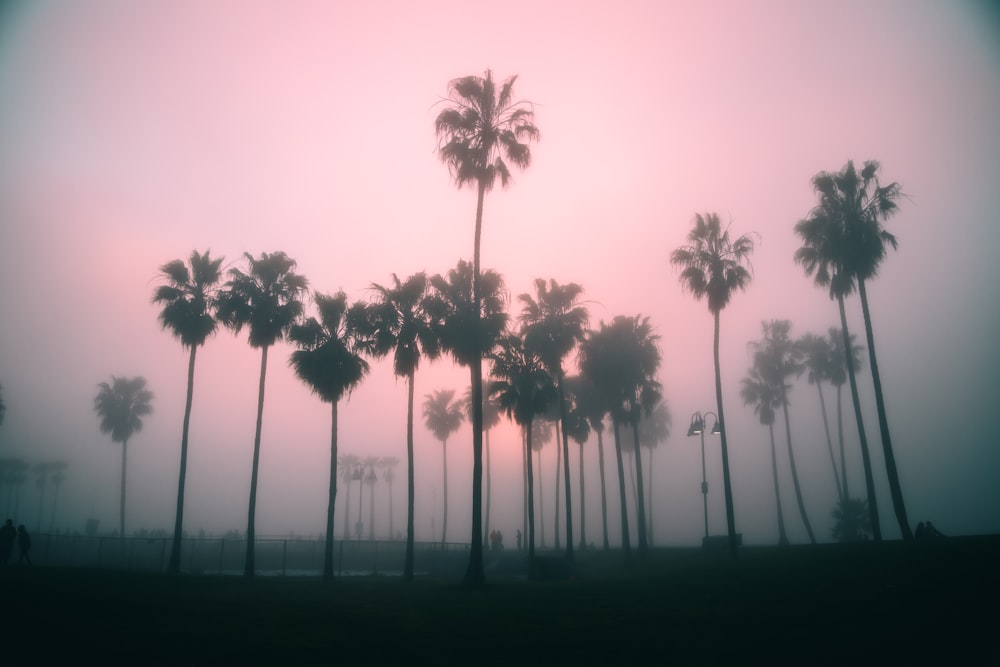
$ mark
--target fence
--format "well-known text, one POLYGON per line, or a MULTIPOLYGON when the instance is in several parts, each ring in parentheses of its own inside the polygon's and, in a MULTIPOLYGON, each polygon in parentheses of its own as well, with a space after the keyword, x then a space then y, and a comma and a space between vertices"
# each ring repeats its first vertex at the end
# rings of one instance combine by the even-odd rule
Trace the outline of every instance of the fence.
MULTIPOLYGON (((172 537, 126 537, 42 534, 33 536, 32 558, 35 566, 90 567, 134 571, 161 572, 166 570, 172 544, 172 537)), ((255 540, 255 567, 257 574, 277 576, 321 576, 326 544, 322 538, 261 538, 255 540)), ((401 575, 405 556, 405 542, 396 540, 334 540, 334 572, 340 575, 401 575)), ((241 539, 187 537, 182 539, 181 571, 193 574, 242 575, 244 569, 246 541, 241 539)), ((467 562, 469 545, 465 543, 437 543, 417 542, 414 551, 414 570, 421 574, 448 574, 467 562)))

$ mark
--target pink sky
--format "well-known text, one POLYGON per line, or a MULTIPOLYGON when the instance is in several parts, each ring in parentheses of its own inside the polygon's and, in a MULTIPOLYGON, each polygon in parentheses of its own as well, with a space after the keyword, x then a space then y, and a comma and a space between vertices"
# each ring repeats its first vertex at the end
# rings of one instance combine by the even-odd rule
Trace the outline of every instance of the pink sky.
MULTIPOLYGON (((594 324, 621 314, 648 314, 662 339, 664 385, 676 432, 655 454, 656 537, 660 543, 693 544, 701 531, 700 464, 696 440, 683 437, 690 414, 713 409, 711 319, 705 305, 682 293, 668 255, 683 242, 695 212, 718 211, 736 233, 758 232, 754 283, 723 313, 723 375, 739 526, 749 542, 772 542, 776 537, 766 435, 737 393, 762 319, 791 318, 794 334, 821 332, 838 321, 835 308, 792 261, 795 224, 815 202, 808 179, 816 172, 875 158, 909 196, 888 226, 901 241, 870 288, 878 350, 904 493, 912 522, 929 518, 945 532, 1000 531, 997 383, 998 294, 991 270, 1000 198, 1000 51, 995 17, 976 4, 897 1, 822 6, 796 2, 559 2, 494 5, 452 2, 127 2, 37 3, 0 13, 0 335, 0 382, 8 411, 0 432, 0 456, 73 461, 64 490, 67 526, 94 514, 108 527, 115 522, 120 448, 99 432, 91 406, 97 383, 115 375, 144 375, 156 396, 153 414, 129 448, 129 525, 170 528, 174 509, 186 358, 178 343, 159 329, 150 299, 161 263, 208 248, 234 262, 245 252, 285 250, 316 289, 364 299, 367 285, 418 271, 443 272, 471 255, 474 194, 456 190, 435 153, 433 121, 451 78, 492 69, 499 78, 517 73, 517 94, 534 102, 541 135, 531 168, 487 198, 482 262, 504 274, 513 296, 529 290, 536 277, 583 284, 594 324)), ((199 355, 191 436, 186 529, 244 529, 260 353, 224 330, 199 355)), ((293 377, 284 344, 272 355, 265 407, 257 533, 321 533, 328 457, 328 409, 293 377)), ((404 456, 405 390, 383 362, 341 409, 341 448, 360 454, 404 456)), ((793 394, 793 438, 811 520, 825 539, 835 496, 813 389, 801 382, 793 394)), ((449 444, 449 536, 468 539, 468 425, 449 444)), ((440 500, 440 446, 418 425, 418 538, 429 537, 431 503, 440 500)), ((494 433, 496 485, 520 489, 520 457, 512 429, 494 433)), ((443 360, 420 368, 416 394, 466 386, 466 372, 443 360)), ((588 443, 588 539, 599 539, 596 447, 588 443)), ((709 450, 710 522, 723 527, 719 456, 709 450)), ((519 489, 493 516, 510 540, 520 520, 519 489)), ((896 535, 879 452, 875 457, 884 531, 896 535)), ((786 473, 782 480, 790 538, 805 540, 786 473)), ((860 379, 870 442, 879 449, 869 374, 860 379)), ((856 437, 850 437, 852 485, 862 488, 856 437)), ((402 526, 405 486, 395 486, 396 526, 402 526)), ((859 304, 848 303, 853 330, 863 339, 859 304)), ((38 503, 33 485, 27 485, 22 503, 38 503)))

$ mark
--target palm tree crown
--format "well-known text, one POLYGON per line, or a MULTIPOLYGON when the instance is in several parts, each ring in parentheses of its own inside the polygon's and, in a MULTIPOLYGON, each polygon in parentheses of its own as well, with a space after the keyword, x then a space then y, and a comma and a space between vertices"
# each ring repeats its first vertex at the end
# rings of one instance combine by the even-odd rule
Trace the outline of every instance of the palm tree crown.
POLYGON ((388 287, 373 283, 370 288, 375 292, 376 299, 369 307, 367 322, 375 354, 380 357, 392 352, 394 373, 398 376, 407 377, 418 369, 422 354, 434 359, 440 354, 440 345, 430 325, 430 319, 425 309, 425 298, 428 282, 425 272, 419 272, 409 277, 405 282, 401 282, 396 274, 392 274, 392 284, 388 287))
POLYGON ((717 213, 696 214, 694 226, 688 236, 689 244, 674 250, 671 256, 672 263, 683 268, 679 280, 698 299, 707 296, 709 310, 715 314, 725 308, 735 290, 745 290, 750 283, 751 273, 749 258, 754 248, 754 239, 749 235, 743 235, 734 240, 730 238, 728 227, 723 230, 717 213))
POLYGON ((219 296, 217 315, 220 321, 238 334, 245 325, 249 330, 249 344, 255 348, 267 347, 284 338, 304 310, 301 298, 307 287, 307 279, 293 271, 296 267, 296 262, 281 251, 271 253, 262 253, 258 259, 247 253, 243 253, 249 265, 247 272, 232 267, 229 272, 230 277, 219 296))
POLYGON ((212 259, 208 250, 203 255, 193 250, 187 266, 180 260, 174 260, 163 265, 160 270, 166 283, 156 288, 152 301, 157 304, 164 304, 158 318, 163 328, 170 329, 173 335, 181 341, 184 347, 195 347, 203 344, 217 330, 217 322, 213 315, 216 299, 215 288, 221 278, 222 257, 212 259))
POLYGON ((537 299, 526 293, 519 296, 522 306, 520 319, 524 327, 525 344, 538 350, 540 356, 550 372, 561 375, 562 361, 583 338, 588 321, 588 310, 577 301, 583 290, 582 286, 575 283, 561 285, 552 278, 548 283, 542 279, 535 279, 537 299))
POLYGON ((104 382, 98 384, 99 390, 94 402, 94 407, 100 419, 100 429, 102 433, 110 434, 113 442, 125 443, 134 435, 141 430, 143 426, 142 418, 152 413, 152 392, 146 388, 146 379, 140 376, 132 378, 112 376, 111 384, 104 382))
POLYGON ((429 281, 432 289, 424 300, 423 306, 430 319, 432 329, 443 350, 450 352, 457 362, 464 366, 470 366, 478 361, 483 354, 489 354, 497 339, 507 326, 509 318, 506 312, 508 297, 502 276, 495 271, 488 269, 482 271, 480 277, 480 309, 478 321, 478 342, 475 334, 477 325, 473 295, 473 264, 461 259, 446 275, 434 275, 429 281))
POLYGON ((505 79, 498 88, 489 69, 481 76, 469 76, 453 79, 448 86, 447 108, 441 111, 434 122, 439 141, 439 156, 446 163, 457 185, 475 184, 489 192, 499 177, 502 187, 507 187, 511 176, 507 161, 521 169, 528 167, 531 162, 530 142, 539 140, 540 133, 534 125, 532 103, 513 99, 513 86, 517 79, 516 75, 505 79))
POLYGON ((423 408, 423 413, 426 425, 437 439, 444 442, 459 428, 464 418, 462 402, 454 400, 455 390, 437 390, 430 394, 426 395, 423 408))

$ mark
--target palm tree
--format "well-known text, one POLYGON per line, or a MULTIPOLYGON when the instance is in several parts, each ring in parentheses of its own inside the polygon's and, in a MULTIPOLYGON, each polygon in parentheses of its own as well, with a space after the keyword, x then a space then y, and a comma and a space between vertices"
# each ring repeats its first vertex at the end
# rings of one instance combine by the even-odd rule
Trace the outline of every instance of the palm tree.
POLYGON ((543 413, 556 396, 554 381, 546 371, 541 360, 535 352, 525 347, 520 337, 516 335, 506 335, 500 339, 496 350, 491 356, 492 360, 490 394, 496 397, 501 410, 523 429, 526 455, 528 526, 527 536, 530 578, 536 576, 535 555, 533 467, 530 454, 532 446, 532 427, 536 416, 543 413))
MULTIPOLYGON (((843 498, 850 498, 846 464, 842 407, 842 392, 843 386, 848 380, 847 362, 843 338, 840 331, 835 327, 830 327, 826 338, 830 351, 829 381, 837 388, 837 410, 838 434, 843 494, 843 498)), ((854 344, 855 335, 851 335, 851 363, 855 374, 862 369, 863 361, 863 347, 854 344)))
POLYGON ((833 366, 832 352, 828 340, 822 336, 806 333, 795 342, 807 372, 807 380, 809 384, 814 384, 817 388, 830 460, 839 500, 843 500, 845 497, 836 463, 822 383, 830 380, 833 366))
POLYGON ((393 456, 380 458, 377 466, 383 469, 383 478, 387 485, 388 495, 389 539, 394 539, 393 516, 392 487, 395 476, 394 470, 399 463, 399 459, 393 456))
MULTIPOLYGON (((580 549, 583 550, 587 548, 585 526, 585 496, 584 457, 583 447, 590 435, 591 427, 587 417, 577 405, 572 389, 568 386, 565 391, 568 404, 564 431, 579 447, 579 486, 580 502, 579 506, 580 512, 580 549)), ((563 379, 569 385, 570 378, 563 379)))
POLYGON ((249 331, 249 343, 252 348, 261 348, 261 355, 257 412, 248 511, 247 546, 244 575, 251 578, 255 573, 255 511, 268 350, 275 343, 284 339, 303 312, 302 298, 307 286, 307 280, 294 272, 297 263, 283 252, 279 251, 255 258, 248 253, 243 253, 248 265, 248 272, 235 267, 229 270, 229 278, 218 296, 217 318, 237 334, 246 326, 249 331))
POLYGON ((65 479, 65 471, 68 467, 68 463, 64 461, 57 461, 50 464, 51 481, 54 487, 54 494, 50 519, 49 533, 53 532, 56 510, 60 488, 65 479))
POLYGON ((639 423, 639 433, 642 445, 649 450, 649 457, 648 462, 649 468, 646 505, 647 509, 647 530, 650 544, 653 540, 653 501, 652 497, 653 481, 653 466, 652 461, 653 453, 659 444, 669 439, 672 425, 672 416, 666 401, 660 398, 650 413, 639 423))
POLYGON ((558 418, 562 433, 560 442, 563 467, 562 473, 565 481, 566 524, 566 558, 573 561, 572 516, 567 421, 567 407, 565 398, 563 361, 583 338, 588 320, 588 311, 578 300, 583 291, 583 287, 575 283, 561 285, 554 280, 535 279, 535 288, 537 299, 526 293, 519 296, 522 306, 520 317, 524 333, 525 345, 536 350, 549 372, 555 379, 558 397, 558 418))
POLYGON ((159 318, 162 328, 170 330, 174 337, 180 340, 183 348, 189 348, 185 409, 182 428, 180 466, 174 530, 168 572, 174 574, 179 573, 183 527, 183 513, 190 420, 193 396, 195 362, 197 350, 217 329, 217 322, 213 315, 216 296, 216 288, 221 278, 221 265, 223 257, 212 259, 208 250, 203 255, 193 250, 187 265, 179 259, 167 263, 160 267, 161 277, 166 282, 156 288, 152 300, 153 304, 162 304, 159 318))
MULTIPOLYGON (((605 427, 603 418, 609 413, 606 398, 590 378, 582 374, 573 378, 572 383, 568 377, 567 382, 572 388, 575 404, 578 410, 585 415, 591 429, 597 433, 598 441, 598 451, 599 473, 601 485, 602 530, 603 536, 603 549, 607 551, 610 547, 607 522, 607 506, 603 435, 605 427)), ((583 493, 581 487, 581 510, 583 510, 583 493)), ((585 544, 581 536, 581 545, 585 544)), ((581 525, 583 524, 581 515, 581 525)))
POLYGON ((374 488, 378 480, 378 476, 375 470, 380 458, 373 456, 365 457, 363 464, 364 468, 368 471, 363 478, 363 483, 369 487, 370 508, 369 515, 369 540, 375 540, 374 521, 375 512, 374 497, 375 497, 374 488))
POLYGON ((773 484, 775 496, 779 539, 779 545, 786 546, 788 542, 783 516, 780 494, 774 433, 775 410, 781 405, 781 398, 780 393, 774 385, 763 377, 761 370, 756 364, 748 370, 747 375, 741 382, 741 396, 745 405, 752 406, 761 424, 766 425, 769 429, 773 484))
POLYGON ((754 248, 754 239, 747 234, 731 240, 728 227, 723 230, 717 213, 697 214, 694 225, 688 236, 689 244, 674 250, 671 256, 671 263, 682 268, 680 283, 697 299, 707 297, 708 307, 714 318, 714 338, 713 353, 714 359, 717 409, 721 431, 721 446, 728 534, 731 554, 736 557, 738 544, 737 539, 728 454, 728 440, 722 396, 721 368, 719 358, 720 326, 720 314, 737 290, 746 290, 751 280, 750 256, 754 248))
MULTIPOLYGON (((426 426, 442 444, 443 476, 443 502, 442 545, 446 543, 448 508, 447 459, 447 440, 461 425, 464 418, 461 403, 454 399, 455 390, 437 390, 425 396, 423 411, 426 426)), ((472 542, 478 542, 479 537, 478 532, 472 542)))
POLYGON ((763 340, 749 344, 755 350, 754 364, 760 371, 763 378, 774 386, 779 396, 784 418, 788 454, 794 490, 800 515, 811 543, 815 543, 815 538, 806 511, 797 472, 792 445, 788 406, 788 385, 785 381, 792 376, 798 376, 802 371, 799 350, 790 337, 791 322, 787 320, 774 320, 762 323, 763 340))
POLYGON ((365 305, 357 303, 349 307, 346 294, 341 291, 332 296, 316 292, 314 298, 320 318, 311 317, 301 324, 292 325, 288 338, 300 348, 291 353, 290 363, 296 374, 323 401, 331 404, 330 467, 324 562, 324 578, 330 581, 333 577, 334 529, 334 513, 337 490, 338 460, 338 406, 341 399, 359 385, 370 369, 369 364, 360 355, 371 351, 370 341, 362 336, 356 324, 365 305))
MULTIPOLYGON (((544 510, 543 479, 541 454, 545 444, 552 439, 553 429, 548 420, 544 419, 544 415, 551 409, 553 403, 549 403, 545 412, 539 414, 537 419, 532 422, 530 442, 528 448, 530 460, 530 452, 534 452, 537 457, 537 469, 539 509, 540 539, 540 547, 546 548, 544 510)), ((558 500, 558 490, 555 496, 558 500)))
MULTIPOLYGON (((485 473, 485 492, 484 533, 483 538, 485 542, 490 532, 491 500, 491 469, 490 430, 500 422, 500 411, 495 399, 489 397, 488 389, 484 384, 482 409, 483 413, 485 473)), ((473 417, 472 390, 470 386, 466 391, 463 402, 466 417, 471 424, 473 417)))
POLYGON ((406 582, 413 581, 414 547, 414 481, 413 410, 415 374, 422 356, 434 359, 439 355, 439 344, 432 330, 424 305, 427 288, 426 274, 420 271, 402 283, 394 273, 389 287, 373 283, 371 288, 375 293, 376 300, 369 305, 367 322, 368 331, 375 343, 374 355, 381 358, 392 351, 394 375, 407 379, 407 474, 408 496, 407 533, 403 577, 406 582))
POLYGON ((350 539, 350 510, 351 484, 354 478, 354 473, 360 463, 360 456, 349 453, 338 455, 338 468, 341 479, 347 485, 345 493, 344 514, 344 526, 342 539, 346 541, 350 539))
POLYGON ((913 540, 913 534, 909 525, 891 441, 875 349, 866 282, 875 278, 889 246, 895 251, 899 243, 881 224, 898 210, 898 202, 902 195, 901 186, 896 182, 881 186, 878 176, 880 165, 877 161, 866 161, 859 173, 850 160, 838 173, 820 172, 811 179, 819 200, 810 217, 825 219, 833 243, 826 246, 826 259, 834 263, 847 281, 856 281, 864 318, 870 365, 873 381, 887 476, 896 519, 904 539, 913 540))
MULTIPOLYGON (((533 123, 531 104, 515 100, 512 90, 517 76, 509 77, 497 88, 489 69, 483 77, 469 76, 453 79, 448 86, 447 107, 440 112, 435 121, 435 128, 439 141, 438 153, 442 161, 446 163, 457 187, 476 186, 477 200, 474 238, 473 309, 474 314, 473 343, 479 344, 479 328, 476 322, 480 312, 480 245, 485 194, 492 189, 499 178, 502 187, 507 187, 512 179, 508 162, 522 169, 530 166, 531 154, 528 143, 539 139, 539 132, 533 123)), ((484 580, 481 543, 477 537, 482 534, 482 417, 480 413, 482 384, 481 351, 471 368, 475 409, 473 423, 473 487, 472 532, 475 537, 470 552, 470 561, 464 580, 467 585, 480 585, 484 580)))
POLYGON ((865 506, 865 500, 848 498, 840 501, 832 513, 835 523, 832 533, 833 538, 839 542, 849 542, 864 541, 868 539, 871 532, 870 514, 865 506))
POLYGON ((100 420, 100 432, 109 433, 113 442, 120 442, 122 446, 121 491, 120 506, 120 535, 124 538, 125 532, 127 445, 130 438, 141 430, 143 426, 142 418, 152 413, 152 392, 147 389, 145 378, 140 376, 129 378, 112 376, 112 383, 101 382, 97 385, 99 390, 94 402, 94 408, 100 420))
POLYGON ((853 338, 849 331, 844 300, 854 289, 854 278, 838 259, 842 242, 835 216, 831 217, 818 207, 811 212, 810 217, 796 223, 795 232, 801 237, 803 245, 795 251, 793 259, 803 267, 806 274, 814 277, 814 283, 819 287, 828 287, 830 298, 837 301, 841 324, 839 335, 841 358, 846 367, 857 426, 865 480, 868 507, 873 538, 876 542, 881 540, 881 530, 870 455, 865 431, 857 385, 853 338), (846 350, 851 350, 853 354, 847 354, 846 350))

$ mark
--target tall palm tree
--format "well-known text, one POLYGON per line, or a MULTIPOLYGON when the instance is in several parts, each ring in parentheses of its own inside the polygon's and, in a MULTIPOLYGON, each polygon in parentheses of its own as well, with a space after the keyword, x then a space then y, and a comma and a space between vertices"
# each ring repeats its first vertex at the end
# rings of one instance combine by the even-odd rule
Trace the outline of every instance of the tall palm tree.
POLYGON ((797 473, 792 444, 788 407, 789 401, 787 380, 802 373, 799 350, 790 337, 791 322, 787 320, 762 321, 762 340, 750 344, 755 351, 754 364, 760 371, 763 378, 774 386, 779 396, 785 424, 787 448, 792 478, 798 509, 811 543, 816 542, 806 510, 797 473))
POLYGON ((775 386, 764 377, 760 369, 756 364, 748 370, 747 375, 741 381, 741 395, 744 405, 752 406, 761 424, 767 426, 769 431, 772 468, 772 476, 775 496, 777 520, 779 539, 779 545, 786 546, 788 542, 782 509, 776 455, 774 432, 775 411, 781 404, 780 393, 775 386))
POLYGON ((721 445, 727 525, 731 555, 736 558, 738 544, 737 539, 728 452, 728 440, 722 395, 721 368, 719 358, 720 328, 720 314, 737 290, 745 290, 752 279, 750 257, 754 249, 754 239, 748 234, 734 239, 730 238, 729 227, 723 230, 717 213, 696 214, 694 225, 688 236, 689 243, 673 251, 670 262, 681 268, 680 282, 697 300, 705 296, 714 320, 714 342, 713 349, 717 408, 721 432, 721 445))
POLYGON ((282 251, 262 254, 258 259, 244 252, 248 267, 247 272, 235 267, 228 271, 229 279, 220 291, 218 297, 217 316, 220 322, 238 334, 246 326, 249 331, 249 345, 261 349, 261 358, 257 410, 248 511, 247 546, 244 575, 252 578, 255 573, 255 512, 268 349, 286 337, 303 312, 302 298, 307 288, 306 278, 294 272, 297 263, 282 251))
MULTIPOLYGON (((495 399, 490 397, 484 380, 483 401, 484 455, 485 463, 485 498, 484 521, 484 531, 483 540, 487 539, 490 532, 491 500, 491 465, 490 432, 500 421, 500 411, 495 399)), ((463 401, 466 418, 472 423, 474 410, 472 402, 472 390, 470 386, 466 391, 463 401)))
POLYGON ((290 356, 290 363, 298 377, 323 401, 331 404, 330 465, 323 577, 331 581, 333 577, 334 531, 334 514, 337 491, 338 459, 338 408, 340 400, 358 386, 371 369, 361 355, 372 351, 371 341, 363 336, 356 325, 365 305, 357 303, 349 307, 346 293, 340 291, 332 296, 316 292, 314 298, 320 318, 310 317, 303 323, 293 325, 289 331, 289 339, 299 347, 290 356))
POLYGON ((846 367, 861 450, 867 497, 866 505, 869 512, 873 538, 876 542, 881 540, 881 530, 870 454, 862 414, 856 376, 855 356, 846 352, 854 350, 853 337, 849 331, 844 300, 854 290, 854 277, 839 258, 843 241, 836 215, 830 216, 818 207, 811 212, 809 217, 796 223, 795 230, 804 244, 794 252, 794 260, 801 265, 808 276, 813 276, 815 285, 828 288, 830 298, 837 301, 840 318, 840 350, 846 367))
POLYGON ((563 361, 584 337, 588 319, 588 310, 578 301, 583 289, 581 285, 574 283, 561 285, 555 280, 535 279, 536 298, 526 293, 520 295, 522 310, 519 318, 522 324, 526 345, 536 350, 549 372, 555 379, 558 397, 557 402, 561 439, 556 446, 561 446, 566 512, 566 558, 573 561, 572 511, 567 424, 567 407, 565 398, 563 361))
POLYGON ((385 286, 373 283, 371 287, 376 299, 369 305, 367 323, 369 332, 375 343, 374 353, 378 358, 392 353, 394 374, 398 377, 405 377, 407 382, 407 528, 403 578, 407 582, 413 581, 414 553, 414 484, 413 409, 415 373, 423 356, 433 359, 439 355, 440 348, 424 306, 428 283, 426 273, 420 272, 409 277, 404 283, 393 273, 391 285, 385 286))
POLYGON ((806 332, 795 342, 798 348, 804 364, 808 383, 816 386, 819 397, 824 428, 833 475, 839 500, 843 500, 845 497, 837 467, 822 384, 830 379, 833 367, 832 351, 827 338, 806 332))
MULTIPOLYGON (((610 549, 607 520, 607 506, 603 434, 605 429, 604 420, 609 410, 606 398, 591 379, 583 374, 574 377, 572 383, 568 377, 567 382, 571 384, 576 408, 585 415, 591 429, 597 433, 598 441, 598 452, 599 474, 601 485, 602 529, 603 547, 605 551, 610 549)), ((583 494, 581 488, 581 511, 583 508, 583 494)))
POLYGON ((346 483, 344 510, 343 532, 342 539, 346 541, 350 539, 350 509, 351 485, 354 479, 354 474, 360 463, 360 458, 357 454, 346 453, 338 456, 338 469, 342 482, 346 483))
POLYGON ((649 452, 648 464, 649 468, 648 482, 646 486, 647 496, 646 506, 647 510, 647 530, 650 544, 653 540, 653 509, 654 505, 652 497, 653 483, 653 454, 659 444, 667 441, 670 437, 672 424, 672 416, 666 401, 659 397, 650 414, 639 423, 639 433, 642 446, 646 447, 649 452))
POLYGON ((180 465, 174 530, 168 572, 174 574, 179 573, 183 527, 183 514, 190 419, 193 399, 195 361, 197 350, 217 330, 217 322, 214 316, 217 286, 221 279, 221 266, 223 258, 211 258, 208 250, 202 254, 195 250, 191 254, 187 264, 178 259, 167 263, 160 267, 160 277, 166 282, 155 289, 151 302, 163 305, 158 318, 163 329, 168 329, 181 343, 183 348, 189 348, 185 409, 182 427, 180 465))
POLYGON ((535 550, 533 469, 530 454, 532 447, 532 427, 536 416, 543 413, 556 397, 554 382, 536 353, 524 346, 520 336, 509 334, 501 338, 495 351, 491 356, 492 364, 490 375, 491 380, 489 393, 495 396, 502 411, 522 428, 524 435, 527 469, 527 492, 528 524, 527 539, 529 563, 529 577, 536 577, 535 550))
MULTIPOLYGON (((460 401, 454 400, 455 390, 437 390, 425 396, 423 411, 426 426, 442 444, 443 478, 443 515, 441 543, 446 544, 448 509, 447 456, 447 440, 460 427, 464 417, 460 401)), ((478 533, 473 541, 477 542, 479 538, 478 533)))
MULTIPOLYGON (((522 169, 527 168, 531 161, 529 142, 538 140, 540 134, 533 122, 533 111, 529 102, 522 102, 513 98, 513 88, 517 76, 508 77, 497 87, 490 70, 486 70, 483 77, 469 76, 453 79, 448 86, 447 106, 436 116, 435 129, 439 140, 438 155, 447 165, 457 187, 474 186, 477 192, 473 263, 474 268, 473 307, 474 317, 478 318, 480 311, 480 245, 485 194, 494 188, 498 178, 502 187, 507 187, 512 179, 508 163, 522 169)), ((482 546, 478 538, 482 533, 482 419, 481 410, 482 372, 481 353, 471 367, 475 409, 473 421, 473 487, 472 532, 475 537, 470 552, 470 561, 464 580, 467 585, 478 586, 484 581, 482 546)), ((478 343, 479 330, 475 324, 473 342, 478 343)))
POLYGON ((120 535, 124 538, 125 532, 126 477, 127 461, 127 445, 132 436, 142 430, 143 425, 142 418, 152 413, 152 392, 146 388, 146 379, 140 376, 130 378, 112 376, 112 383, 102 382, 97 385, 99 390, 94 400, 94 408, 100 420, 100 431, 111 435, 112 441, 122 443, 121 491, 120 498, 120 535))
POLYGON ((912 541, 913 537, 908 521, 888 424, 875 348, 866 283, 875 277, 889 247, 895 250, 898 244, 894 235, 885 230, 882 223, 897 212, 902 191, 897 181, 882 186, 878 176, 880 164, 869 159, 858 172, 851 160, 837 173, 820 172, 811 179, 819 200, 810 217, 823 218, 831 228, 830 234, 835 242, 827 246, 828 258, 845 277, 856 282, 864 318, 870 365, 873 381, 886 469, 895 516, 904 539, 912 541))
MULTIPOLYGON (((843 385, 848 382, 847 363, 843 337, 840 330, 835 327, 829 327, 826 339, 830 350, 829 380, 837 388, 837 415, 839 448, 841 467, 841 479, 844 498, 850 498, 846 463, 842 407, 842 393, 843 385)), ((863 365, 863 347, 854 344, 855 335, 851 335, 851 364, 855 373, 859 372, 863 365)))

